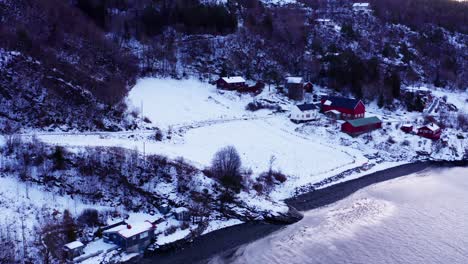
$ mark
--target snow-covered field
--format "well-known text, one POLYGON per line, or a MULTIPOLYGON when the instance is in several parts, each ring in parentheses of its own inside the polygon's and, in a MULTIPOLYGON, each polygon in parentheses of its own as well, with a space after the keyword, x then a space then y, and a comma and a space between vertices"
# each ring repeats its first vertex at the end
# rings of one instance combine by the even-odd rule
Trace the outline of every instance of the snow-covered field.
MULTIPOLYGON (((287 198, 295 188, 305 184, 322 180, 346 169, 358 166, 367 161, 361 154, 351 149, 329 144, 319 138, 298 133, 294 131, 298 126, 289 121, 286 114, 274 114, 270 111, 262 110, 253 113, 245 110, 245 106, 253 99, 250 95, 239 95, 233 92, 220 92, 212 85, 195 80, 149 79, 140 80, 129 95, 129 103, 139 109, 143 104, 143 115, 147 117, 158 127, 163 129, 170 127, 175 133, 172 139, 159 142, 142 137, 140 141, 125 136, 101 135, 78 135, 44 134, 38 135, 44 142, 74 146, 119 146, 131 149, 137 149, 149 153, 165 155, 171 158, 183 157, 187 161, 201 168, 209 166, 216 151, 227 145, 234 145, 241 156, 244 168, 253 170, 254 176, 268 170, 270 158, 275 157, 274 168, 290 176, 290 179, 279 197, 287 198), (177 134, 178 129, 184 129, 183 133, 177 134)), ((258 97, 269 97, 268 90, 258 97)))

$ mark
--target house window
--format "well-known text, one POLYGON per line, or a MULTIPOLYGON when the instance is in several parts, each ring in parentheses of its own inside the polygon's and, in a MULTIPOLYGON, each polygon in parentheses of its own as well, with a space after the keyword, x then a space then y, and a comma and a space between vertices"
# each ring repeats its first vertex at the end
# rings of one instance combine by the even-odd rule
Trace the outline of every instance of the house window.
POLYGON ((145 232, 140 234, 140 239, 142 239, 148 237, 148 232, 145 232))

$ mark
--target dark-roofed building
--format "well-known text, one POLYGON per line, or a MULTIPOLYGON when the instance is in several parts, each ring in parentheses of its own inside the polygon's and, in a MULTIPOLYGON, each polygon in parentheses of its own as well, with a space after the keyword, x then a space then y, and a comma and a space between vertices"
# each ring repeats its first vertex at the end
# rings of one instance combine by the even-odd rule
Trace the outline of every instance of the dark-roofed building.
POLYGON ((318 114, 318 110, 319 110, 317 106, 313 104, 301 104, 294 106, 291 110, 290 117, 291 121, 297 123, 301 122, 305 122, 317 119, 318 114))
POLYGON ((375 117, 370 117, 366 118, 361 118, 357 119, 349 120, 342 124, 341 129, 342 131, 351 135, 354 136, 374 130, 382 127, 382 122, 379 118, 375 117))
POLYGON ((304 85, 302 77, 287 77, 286 80, 285 86, 287 90, 289 98, 295 100, 299 101, 303 100, 304 96, 304 85))
POLYGON ((350 119, 363 118, 365 115, 365 106, 361 100, 342 97, 330 96, 325 96, 321 98, 322 112, 326 112, 331 110, 335 110, 341 112, 341 118, 346 119, 350 119))

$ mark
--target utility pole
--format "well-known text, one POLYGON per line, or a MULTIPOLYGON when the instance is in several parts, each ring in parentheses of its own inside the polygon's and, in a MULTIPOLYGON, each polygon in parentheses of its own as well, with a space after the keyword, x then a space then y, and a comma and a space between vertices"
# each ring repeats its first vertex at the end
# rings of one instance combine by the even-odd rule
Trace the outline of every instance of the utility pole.
POLYGON ((144 118, 143 109, 144 111, 143 106, 143 100, 141 100, 140 111, 141 109, 141 116, 142 120, 144 118))

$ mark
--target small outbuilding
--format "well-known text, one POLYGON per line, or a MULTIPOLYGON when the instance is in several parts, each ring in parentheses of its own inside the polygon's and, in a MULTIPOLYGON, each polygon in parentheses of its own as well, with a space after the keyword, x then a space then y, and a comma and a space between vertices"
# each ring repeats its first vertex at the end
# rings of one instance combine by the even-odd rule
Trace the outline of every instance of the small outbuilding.
POLYGON ((218 89, 231 90, 236 90, 243 89, 247 88, 246 82, 244 78, 239 76, 234 76, 232 77, 222 77, 215 83, 217 83, 217 87, 218 89))
POLYGON ((191 217, 190 210, 184 207, 174 208, 174 217, 179 221, 190 221, 191 217))
POLYGON ((312 104, 299 104, 301 105, 296 105, 292 107, 290 115, 291 122, 292 121, 296 123, 305 122, 317 119, 318 115, 318 108, 316 105, 312 104))
POLYGON ((369 132, 376 129, 380 129, 382 126, 382 121, 378 118, 374 116, 374 117, 361 118, 352 120, 349 120, 342 124, 341 128, 342 132, 344 132, 352 136, 356 136, 363 133, 369 132))
POLYGON ((303 100, 304 96, 304 85, 302 77, 287 77, 286 79, 285 86, 287 90, 288 94, 288 97, 293 100, 299 101, 303 100))
POLYGON ((413 130, 413 125, 409 124, 404 124, 399 128, 406 133, 411 133, 413 130))
POLYGON ((71 260, 84 254, 84 250, 85 246, 82 242, 78 241, 73 241, 63 246, 63 249, 65 256, 66 259, 71 260))
POLYGON ((313 84, 310 82, 305 82, 303 86, 304 92, 311 93, 313 92, 313 84))
POLYGON ((427 125, 419 128, 418 129, 417 135, 434 140, 436 140, 440 139, 440 138, 442 131, 440 127, 433 123, 431 123, 427 125))
POLYGON ((328 117, 329 118, 337 120, 341 119, 341 113, 339 111, 335 110, 331 110, 324 112, 324 115, 328 117))

